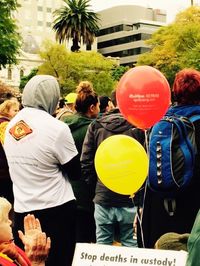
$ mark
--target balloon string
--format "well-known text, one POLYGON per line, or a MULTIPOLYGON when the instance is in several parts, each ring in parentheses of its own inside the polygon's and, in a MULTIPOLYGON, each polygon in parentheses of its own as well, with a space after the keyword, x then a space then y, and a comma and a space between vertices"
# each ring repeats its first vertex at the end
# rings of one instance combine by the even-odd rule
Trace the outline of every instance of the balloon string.
MULTIPOLYGON (((141 211, 140 213, 140 208, 139 206, 136 214, 136 218, 139 223, 139 227, 138 228, 140 231, 141 240, 143 248, 145 247, 144 239, 144 235, 142 225, 143 214, 144 206, 144 199, 146 195, 147 186, 147 182, 146 181, 144 187, 140 188, 137 192, 143 189, 144 189, 143 204, 142 209, 141 207, 141 211)), ((148 156, 149 156, 149 152, 148 139, 148 133, 146 129, 144 131, 145 137, 145 141, 144 145, 146 149, 147 155, 148 156)), ((135 193, 129 196, 131 197, 128 197, 132 200, 133 206, 136 206, 134 201, 135 193)))
MULTIPOLYGON (((141 214, 138 210, 137 214, 137 218, 139 223, 139 227, 141 239, 143 248, 145 248, 144 234, 143 231, 142 222, 143 218, 144 206, 145 208, 144 203, 145 199, 147 190, 147 182, 145 182, 144 191, 143 200, 143 204, 141 214)), ((145 149, 146 147, 147 156, 149 156, 149 152, 148 137, 148 132, 145 128, 144 132, 145 136, 145 149)))
POLYGON ((148 132, 145 128, 144 132, 145 136, 145 146, 147 154, 148 155, 149 155, 149 151, 148 138, 148 132))
MULTIPOLYGON (((144 236, 142 226, 142 221, 143 209, 144 205, 141 210, 140 206, 139 208, 138 206, 137 209, 136 215, 134 219, 133 225, 134 235, 135 233, 137 237, 137 230, 140 230, 141 241, 142 243, 142 247, 145 248, 144 240, 144 236), (139 223, 139 226, 137 226, 137 223, 139 223), (135 221, 136 219, 136 223, 135 221)), ((132 202, 134 207, 136 206, 134 202, 134 198, 132 198, 132 202)))
POLYGON ((145 245, 144 236, 142 222, 143 224, 143 216, 145 205, 145 203, 144 205, 147 189, 147 183, 146 181, 144 189, 143 204, 141 213, 139 213, 138 211, 137 216, 139 223, 140 226, 139 226, 141 238, 143 248, 145 248, 145 245))

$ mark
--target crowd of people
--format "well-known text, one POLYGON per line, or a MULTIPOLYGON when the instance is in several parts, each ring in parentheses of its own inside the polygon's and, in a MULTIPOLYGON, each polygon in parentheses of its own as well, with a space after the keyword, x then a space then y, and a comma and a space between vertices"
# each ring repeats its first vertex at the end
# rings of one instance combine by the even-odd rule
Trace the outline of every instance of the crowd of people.
MULTIPOLYGON (((119 134, 131 136, 143 145, 148 152, 148 145, 144 131, 129 123, 121 114, 116 102, 116 90, 109 95, 99 96, 89 81, 82 81, 78 84, 76 90, 61 100, 59 84, 54 76, 46 75, 37 75, 28 81, 23 91, 21 103, 15 98, 5 100, 0 106, 0 252, 12 260, 13 265, 41 265, 53 266, 58 265, 71 266, 76 243, 92 243, 112 245, 116 239, 123 246, 131 247, 182 250, 188 251, 187 266, 199 266, 200 230, 200 203, 198 199, 200 167, 200 124, 199 120, 194 123, 197 148, 194 173, 191 184, 181 193, 176 197, 176 211, 171 217, 165 210, 162 198, 148 187, 146 182, 132 200, 129 196, 116 193, 107 188, 100 180, 96 172, 94 161, 96 152, 102 141, 111 136, 119 134), (11 232, 11 219, 13 232, 11 232)), ((173 91, 177 107, 184 107, 196 106, 196 114, 200 114, 200 72, 192 69, 185 69, 177 73, 173 87, 173 91)), ((0 265, 3 259, 0 254, 0 265)))

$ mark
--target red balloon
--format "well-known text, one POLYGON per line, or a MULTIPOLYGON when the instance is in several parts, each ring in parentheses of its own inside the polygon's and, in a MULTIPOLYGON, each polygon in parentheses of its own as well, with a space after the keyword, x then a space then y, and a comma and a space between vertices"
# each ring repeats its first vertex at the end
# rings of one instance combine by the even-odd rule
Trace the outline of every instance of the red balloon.
POLYGON ((119 109, 123 116, 132 124, 142 129, 146 129, 152 126, 161 119, 166 112, 170 104, 171 100, 171 93, 169 84, 167 80, 163 74, 155 68, 148 66, 138 66, 128 71, 123 75, 118 84, 116 92, 116 96, 119 109))

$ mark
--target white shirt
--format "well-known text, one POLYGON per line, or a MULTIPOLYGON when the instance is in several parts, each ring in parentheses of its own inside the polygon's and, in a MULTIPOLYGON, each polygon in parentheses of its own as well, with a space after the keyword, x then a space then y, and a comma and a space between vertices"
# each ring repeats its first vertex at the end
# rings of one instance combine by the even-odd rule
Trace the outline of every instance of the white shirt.
POLYGON ((14 210, 19 213, 49 208, 63 204, 75 198, 73 192, 71 185, 67 178, 63 176, 59 166, 66 163, 72 159, 77 153, 73 138, 69 128, 66 124, 56 119, 44 111, 26 107, 19 112, 11 121, 7 127, 4 147, 8 161, 11 178, 13 182, 14 200, 14 210), (17 140, 8 132, 19 120, 23 120, 30 128, 33 132, 18 140, 17 140))

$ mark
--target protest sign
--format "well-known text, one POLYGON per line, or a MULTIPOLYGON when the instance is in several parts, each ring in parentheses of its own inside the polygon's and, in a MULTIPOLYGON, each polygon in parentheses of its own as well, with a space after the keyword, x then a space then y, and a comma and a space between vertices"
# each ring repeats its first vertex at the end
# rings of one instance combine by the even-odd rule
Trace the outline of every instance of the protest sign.
POLYGON ((129 247, 115 246, 94 244, 78 243, 77 242, 76 247, 72 266, 133 266, 178 266, 185 266, 187 257, 187 252, 183 251, 160 250, 152 249, 135 248, 129 247))

